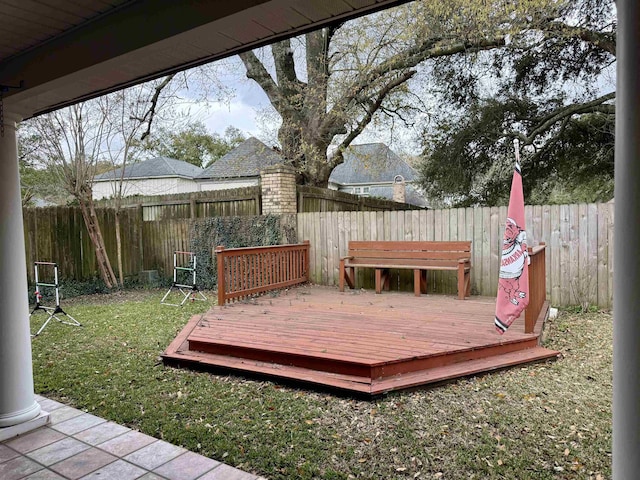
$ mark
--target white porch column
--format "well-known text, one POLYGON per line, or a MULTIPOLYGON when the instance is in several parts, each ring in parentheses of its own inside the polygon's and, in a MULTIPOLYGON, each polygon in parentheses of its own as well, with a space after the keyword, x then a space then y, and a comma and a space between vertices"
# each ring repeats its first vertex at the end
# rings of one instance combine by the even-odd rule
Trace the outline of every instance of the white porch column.
POLYGON ((9 115, 5 112, 3 121, 4 125, 4 136, 0 136, 0 427, 9 427, 29 421, 39 415, 40 407, 34 397, 27 285, 26 263, 16 138, 16 125, 17 117, 9 115))
POLYGON ((640 236, 640 7, 636 0, 617 1, 618 19, 616 119, 615 160, 615 234, 614 283, 614 351, 613 436, 613 479, 620 480, 640 478, 640 266, 640 259, 637 249, 637 240, 640 236))

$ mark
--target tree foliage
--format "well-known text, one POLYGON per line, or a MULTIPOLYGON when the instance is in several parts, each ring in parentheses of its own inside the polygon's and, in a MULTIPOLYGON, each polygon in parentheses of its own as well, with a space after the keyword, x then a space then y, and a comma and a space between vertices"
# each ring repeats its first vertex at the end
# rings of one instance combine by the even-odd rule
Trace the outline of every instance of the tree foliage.
POLYGON ((613 128, 615 112, 613 87, 605 85, 606 74, 611 71, 615 61, 616 32, 615 9, 611 0, 562 1, 542 6, 521 18, 505 46, 486 53, 480 61, 465 70, 456 61, 443 61, 434 68, 434 83, 450 85, 440 95, 442 103, 449 106, 435 121, 436 127, 424 133, 425 159, 421 168, 423 186, 431 198, 455 205, 493 205, 506 203, 514 158, 511 139, 518 138, 523 146, 522 165, 525 194, 529 202, 596 201, 609 200, 613 194, 613 128))
POLYGON ((23 123, 18 125, 18 155, 22 200, 23 206, 33 206, 41 202, 64 203, 68 195, 59 181, 54 171, 46 167, 44 162, 40 155, 41 138, 33 128, 29 128, 29 125, 23 123))
POLYGON ((207 167, 236 147, 246 139, 245 135, 237 128, 230 126, 226 129, 223 136, 216 133, 209 133, 203 123, 195 121, 190 123, 180 131, 172 128, 161 127, 144 142, 144 149, 153 155, 164 156, 184 161, 200 167, 207 167))

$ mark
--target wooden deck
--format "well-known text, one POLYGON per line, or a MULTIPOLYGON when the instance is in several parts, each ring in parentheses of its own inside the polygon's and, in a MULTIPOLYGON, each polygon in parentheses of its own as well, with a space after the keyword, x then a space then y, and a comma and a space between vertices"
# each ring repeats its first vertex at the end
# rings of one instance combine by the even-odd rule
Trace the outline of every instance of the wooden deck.
POLYGON ((394 390, 418 386, 556 357, 558 353, 539 346, 539 337, 549 307, 545 304, 533 334, 524 334, 523 319, 518 319, 502 337, 494 329, 495 298, 473 297, 465 300, 443 295, 424 295, 419 298, 404 292, 388 292, 378 295, 371 291, 359 290, 341 293, 336 288, 306 285, 281 292, 277 296, 267 295, 246 302, 214 307, 204 315, 193 317, 162 355, 165 362, 173 365, 220 369, 262 375, 373 396, 394 390))

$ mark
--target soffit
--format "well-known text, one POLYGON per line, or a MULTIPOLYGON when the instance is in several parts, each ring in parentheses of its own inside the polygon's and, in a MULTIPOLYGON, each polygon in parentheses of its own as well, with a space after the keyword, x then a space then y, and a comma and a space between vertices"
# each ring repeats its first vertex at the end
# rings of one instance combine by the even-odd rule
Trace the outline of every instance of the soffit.
POLYGON ((0 85, 14 87, 4 92, 5 107, 25 118, 167 74, 228 56, 296 34, 400 3, 402 0, 239 0, 232 1, 157 0, 0 0, 0 85))

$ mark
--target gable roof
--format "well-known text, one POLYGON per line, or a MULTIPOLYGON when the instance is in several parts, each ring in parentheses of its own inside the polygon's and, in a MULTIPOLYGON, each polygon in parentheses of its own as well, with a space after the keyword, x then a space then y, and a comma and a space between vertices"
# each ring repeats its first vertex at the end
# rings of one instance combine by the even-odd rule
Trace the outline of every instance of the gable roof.
MULTIPOLYGON (((124 168, 124 179, 139 179, 163 177, 177 177, 190 179, 194 178, 204 170, 187 162, 171 158, 161 156, 136 163, 127 164, 124 168)), ((122 174, 122 167, 117 169, 95 176, 93 181, 111 181, 115 179, 120 179, 122 174)))
POLYGON ((197 179, 216 179, 250 177, 257 177, 262 169, 269 166, 279 164, 285 162, 279 153, 270 148, 262 142, 254 137, 250 137, 234 149, 216 161, 197 176, 197 179))
POLYGON ((405 181, 410 182, 417 179, 417 172, 405 162, 386 145, 382 143, 370 143, 372 144, 352 145, 344 152, 344 162, 333 169, 328 182, 342 185, 353 184, 364 184, 384 182, 392 183, 397 175, 402 175, 405 181))

